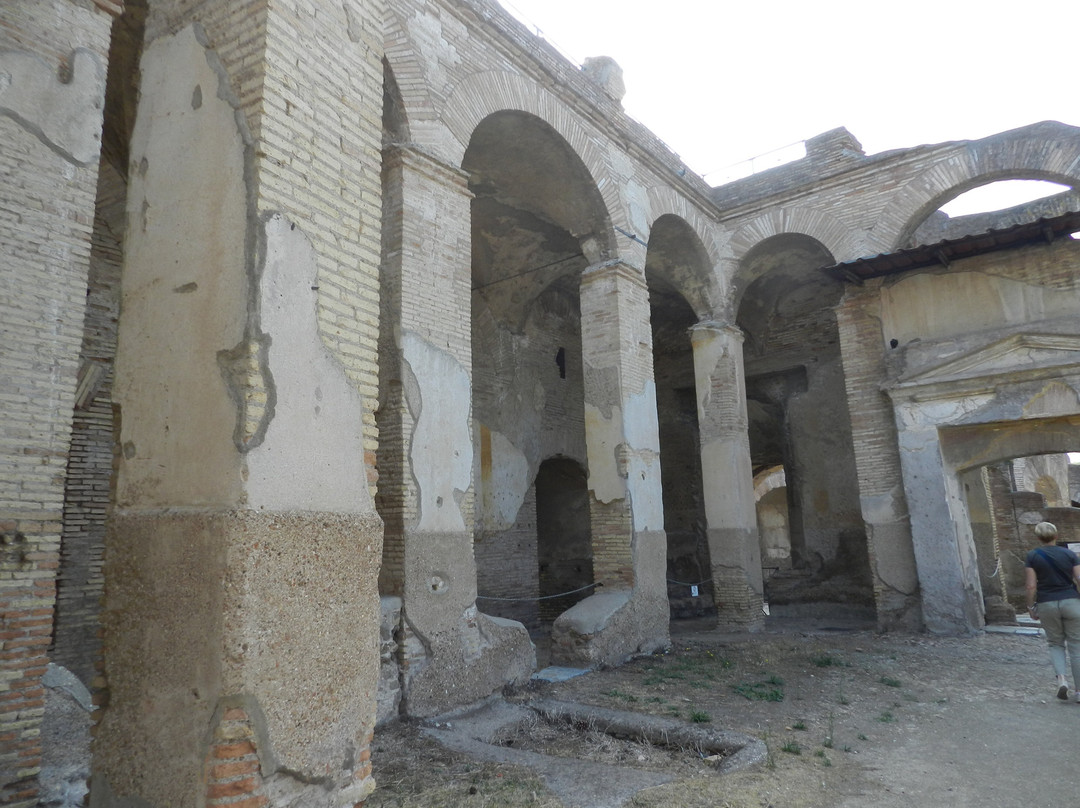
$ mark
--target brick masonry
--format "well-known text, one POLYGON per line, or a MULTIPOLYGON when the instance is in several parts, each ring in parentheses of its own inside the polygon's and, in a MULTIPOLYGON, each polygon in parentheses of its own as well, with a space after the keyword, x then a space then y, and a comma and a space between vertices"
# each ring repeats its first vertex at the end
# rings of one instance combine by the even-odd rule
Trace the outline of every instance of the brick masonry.
MULTIPOLYGON (((249 223, 279 213, 300 228, 315 250, 319 339, 365 402, 359 421, 369 488, 388 527, 380 584, 383 594, 404 595, 411 553, 407 533, 422 517, 420 486, 409 458, 418 415, 395 328, 420 337, 453 360, 478 393, 452 413, 471 428, 471 441, 454 448, 483 457, 482 426, 500 433, 499 372, 473 358, 509 335, 477 343, 469 279, 472 256, 469 175, 462 167, 474 132, 493 113, 508 110, 534 116, 582 165, 581 264, 621 260, 619 286, 610 299, 582 294, 585 335, 577 335, 574 311, 507 361, 543 368, 555 346, 588 360, 563 397, 548 397, 542 417, 545 444, 528 449, 529 476, 552 450, 599 469, 610 460, 617 474, 654 451, 633 446, 585 457, 590 428, 572 409, 576 397, 603 411, 624 405, 653 379, 645 267, 650 228, 665 214, 678 218, 708 259, 672 270, 669 279, 699 318, 734 322, 741 297, 763 267, 746 257, 771 238, 800 234, 838 262, 896 248, 945 199, 990 177, 1028 175, 1075 183, 1080 175, 1080 137, 1068 126, 1045 124, 972 143, 944 144, 867 157, 851 135, 840 129, 809 141, 805 160, 711 190, 648 132, 625 116, 616 98, 487 0, 330 3, 323 0, 162 0, 148 3, 146 42, 154 42, 197 22, 210 59, 218 61, 252 139, 245 184, 249 223), (384 56, 399 88, 394 119, 384 118, 384 56)), ((118 179, 78 156, 97 133, 28 128, 5 90, 0 118, 0 364, 3 425, 0 429, 0 739, 0 803, 33 805, 46 649, 86 679, 97 670, 102 523, 108 510, 113 418, 109 373, 118 253, 118 179)), ((858 487, 879 621, 885 627, 918 627, 919 582, 911 550, 892 404, 879 387, 891 371, 876 308, 885 283, 848 287, 836 314, 858 487)), ((14 0, 0 11, 0 70, 14 58, 56 81, 42 84, 58 99, 89 85, 59 82, 75 64, 107 66, 112 17, 124 4, 107 0, 42 3, 14 0)), ((532 552, 534 495, 524 491, 516 518, 489 524, 482 491, 467 481, 451 490, 463 526, 445 544, 420 542, 411 547, 453 546, 456 562, 478 530, 475 572, 470 557, 461 563, 460 599, 478 584, 489 591, 539 591, 532 552)), ((630 536, 652 490, 642 485, 635 494, 593 502, 594 577, 618 588, 638 584, 630 536)), ((251 765, 259 749, 227 742, 251 717, 229 714, 207 754, 237 754, 209 767, 205 800, 256 806, 269 797, 251 765)), ((1033 249, 985 259, 981 271, 1006 273, 1048 289, 1072 289, 1076 255, 1033 249)), ((239 443, 255 440, 271 403, 253 340, 245 352, 245 422, 239 443)), ((809 330, 829 349, 824 309, 772 335, 779 354, 800 348, 809 330)), ((751 613, 755 594, 738 574, 716 580, 717 597, 751 613)), ((743 415, 723 405, 719 434, 743 435, 743 415)), ((368 776, 367 730, 361 727, 355 778, 368 776)), ((404 659, 422 660, 420 634, 403 632, 404 659)), ((379 554, 378 530, 371 519, 359 533, 366 552, 379 554)), ((465 601, 456 619, 474 634, 480 620, 465 601)), ((721 400, 744 381, 738 367, 716 393, 721 400)), ((253 235, 246 252, 253 278, 259 252, 253 235)), ((90 121, 102 99, 78 99, 90 121)), ((370 613, 377 592, 361 592, 370 613)))
MULTIPOLYGON (((0 804, 26 806, 35 805, 41 750, 38 730, 44 707, 43 676, 51 637, 63 519, 64 474, 68 461, 91 246, 91 233, 97 177, 97 159, 85 162, 65 148, 72 138, 89 138, 100 124, 111 15, 92 6, 73 3, 12 2, 4 5, 0 27, 0 72, 14 71, 14 78, 0 105, 16 104, 26 125, 10 115, 0 115, 0 240, 5 246, 0 257, 0 370, 3 423, 0 434, 0 660, 0 804), (97 117, 85 118, 86 131, 53 127, 34 117, 20 79, 32 76, 62 98, 61 76, 72 65, 74 48, 86 48, 90 56, 78 69, 99 70, 94 97, 64 98, 72 107, 96 103, 97 117)), ((69 85, 73 93, 92 73, 69 85)), ((37 112, 48 114, 46 98, 37 112)))

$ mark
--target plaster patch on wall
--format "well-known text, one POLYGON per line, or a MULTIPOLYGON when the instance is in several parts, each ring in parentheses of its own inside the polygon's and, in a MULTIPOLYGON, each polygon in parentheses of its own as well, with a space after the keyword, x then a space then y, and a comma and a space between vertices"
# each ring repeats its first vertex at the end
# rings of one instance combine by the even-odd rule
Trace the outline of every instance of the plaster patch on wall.
MULTIPOLYGON (((648 380, 642 391, 625 397, 625 407, 613 406, 606 411, 588 402, 585 406, 585 427, 589 473, 589 486, 599 502, 606 504, 632 494, 634 528, 663 530, 662 490, 660 480, 659 442, 655 382, 648 380)), ((595 373, 599 377, 614 384, 619 377, 613 368, 609 374, 595 373)), ((604 396, 618 396, 618 388, 604 390, 604 396)))
POLYGON ((350 1, 346 0, 342 4, 346 19, 346 31, 349 38, 353 43, 360 43, 363 35, 363 21, 359 18, 350 1))
POLYGON ((315 251, 305 234, 281 214, 273 214, 264 222, 265 256, 259 289, 259 325, 268 338, 267 360, 276 392, 274 415, 261 444, 248 453, 248 505, 259 507, 365 513, 373 508, 366 481, 362 430, 363 400, 319 337, 317 319, 318 271, 315 251))
POLYGON ((606 504, 624 498, 626 494, 626 483, 620 467, 626 468, 625 461, 620 464, 618 455, 623 444, 621 408, 616 407, 610 408, 610 414, 606 416, 603 411, 591 404, 585 403, 585 428, 589 473, 588 485, 599 502, 606 504))
POLYGON ((419 10, 406 23, 410 35, 417 45, 417 49, 426 61, 426 73, 428 86, 438 91, 444 90, 449 85, 449 75, 446 66, 453 67, 461 63, 461 58, 456 48, 444 35, 442 21, 435 13, 419 10))
POLYGON ((659 436, 655 383, 650 379, 641 392, 628 396, 625 402, 624 432, 630 449, 630 455, 627 473, 627 487, 631 494, 633 521, 636 530, 663 530, 663 515, 659 436))
POLYGON ((664 524, 661 479, 660 454, 649 451, 638 451, 631 456, 628 464, 627 487, 630 491, 632 507, 632 518, 635 531, 663 530, 664 524))
POLYGON ((649 379, 641 392, 628 396, 625 401, 625 431, 627 442, 636 450, 647 450, 659 453, 659 441, 655 382, 649 379))
POLYGON ((44 59, 32 53, 0 50, 0 114, 9 117, 66 160, 82 165, 88 165, 96 161, 99 155, 105 87, 105 69, 98 57, 88 49, 76 48, 70 56, 70 78, 64 82, 44 59))
POLYGON ((241 451, 236 437, 248 433, 248 411, 238 412, 234 381, 249 389, 244 377, 258 375, 263 347, 258 331, 249 330, 253 236, 250 187, 250 136, 233 100, 227 97, 228 78, 195 26, 147 44, 141 62, 143 95, 132 134, 127 216, 135 226, 127 228, 114 397, 124 412, 120 440, 138 447, 138 453, 122 462, 117 476, 117 503, 141 506, 239 504, 244 496, 241 451), (204 88, 202 105, 194 110, 190 100, 195 86, 204 88), (223 377, 219 356, 237 362, 223 377))
POLYGON ((862 513, 867 524, 880 524, 894 522, 907 517, 906 508, 902 506, 905 501, 902 486, 897 485, 885 493, 871 496, 867 495, 861 496, 860 501, 862 513))
POLYGON ((473 448, 470 436, 471 384, 467 371, 449 354, 436 348, 415 333, 403 331, 401 339, 402 358, 416 384, 421 401, 414 401, 415 395, 406 386, 407 404, 416 421, 410 447, 410 465, 418 486, 420 514, 417 530, 451 532, 465 530, 465 520, 459 504, 459 494, 471 487, 473 448))
POLYGON ((705 510, 707 522, 710 528, 734 528, 750 530, 756 527, 756 512, 753 485, 753 479, 743 443, 725 438, 717 438, 702 445, 700 455, 704 480, 723 481, 705 496, 705 510))
POLYGON ((504 530, 513 527, 531 483, 529 464, 525 454, 502 433, 489 431, 490 445, 482 440, 482 453, 485 446, 490 446, 490 457, 482 458, 481 467, 482 481, 481 512, 478 519, 484 530, 504 530))
POLYGON ((618 406, 620 401, 619 380, 619 373, 617 368, 613 367, 596 368, 585 361, 584 366, 584 385, 590 400, 590 404, 594 406, 602 413, 604 418, 613 418, 612 413, 618 406))

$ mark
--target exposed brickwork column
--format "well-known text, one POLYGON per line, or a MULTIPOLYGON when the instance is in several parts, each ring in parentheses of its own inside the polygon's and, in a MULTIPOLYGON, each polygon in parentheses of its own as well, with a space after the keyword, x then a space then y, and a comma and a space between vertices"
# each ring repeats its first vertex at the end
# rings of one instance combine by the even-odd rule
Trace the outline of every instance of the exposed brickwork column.
POLYGON ((417 400, 417 383, 430 384, 432 380, 416 379, 409 358, 430 347, 443 355, 442 369, 460 377, 467 395, 471 372, 471 340, 470 335, 471 277, 470 194, 465 173, 412 148, 397 146, 384 151, 383 184, 385 188, 382 280, 383 298, 381 304, 383 326, 380 337, 379 480, 376 502, 387 528, 380 582, 382 593, 400 595, 404 584, 406 530, 418 526, 426 503, 429 518, 442 507, 436 503, 441 495, 446 509, 458 509, 462 529, 471 531, 471 492, 457 504, 445 501, 455 485, 463 490, 470 488, 472 442, 468 432, 469 401, 417 400), (419 477, 412 470, 413 456, 426 448, 411 445, 420 418, 440 417, 456 422, 462 445, 450 448, 458 453, 456 463, 451 455, 441 469, 447 480, 443 485, 421 486, 438 469, 423 470, 419 477))
POLYGON ((715 322, 702 322, 693 328, 692 336, 697 394, 703 484, 715 603, 720 623, 756 630, 764 625, 762 572, 749 445, 743 354, 743 333, 736 327, 715 322))
POLYGON ((532 672, 535 658, 525 627, 505 621, 497 624, 476 608, 476 564, 473 547, 473 482, 471 292, 471 198, 464 172, 421 151, 401 146, 384 151, 383 289, 379 424, 381 439, 377 503, 386 525, 386 548, 380 582, 382 595, 401 596, 403 708, 409 715, 428 715, 454 704, 466 704, 491 694, 509 681, 522 681, 532 672))
POLYGON ((61 516, 86 295, 110 26, 116 9, 75 2, 42 4, 33 0, 11 0, 0 10, 0 74, 6 77, 0 103, 0 311, 0 376, 4 381, 4 396, 0 406, 0 673, 0 805, 36 806, 41 755, 40 724, 44 709, 43 677, 52 628, 61 533, 61 516))
POLYGON ((636 530, 663 530, 658 434, 647 289, 642 272, 620 261, 592 267, 582 277, 580 294, 587 440, 590 470, 589 487, 593 496, 592 521, 594 575, 598 582, 614 587, 635 585, 632 540, 636 530))
POLYGON ((878 624, 883 629, 918 629, 922 623, 918 578, 903 482, 892 403, 880 387, 886 376, 878 298, 881 282, 872 281, 863 286, 849 286, 836 312, 851 423, 861 509, 866 529, 878 624))
POLYGON ((973 538, 976 546, 980 582, 983 592, 987 623, 1015 624, 1016 611, 1007 603, 1002 555, 994 522, 989 467, 984 466, 975 470, 970 470, 961 477, 964 486, 971 518, 973 538))
POLYGON ((210 808, 217 808, 225 806, 241 806, 245 808, 261 808, 269 803, 264 790, 256 739, 247 713, 243 708, 226 708, 222 718, 215 729, 207 759, 206 790, 206 805, 210 808))
POLYGON ((619 260, 591 266, 582 276, 580 290, 585 409, 594 577, 604 588, 564 613, 553 628, 554 654, 564 663, 591 665, 617 662, 633 651, 661 647, 667 643, 666 541, 664 532, 656 396, 652 362, 652 338, 647 286, 642 271, 619 260))

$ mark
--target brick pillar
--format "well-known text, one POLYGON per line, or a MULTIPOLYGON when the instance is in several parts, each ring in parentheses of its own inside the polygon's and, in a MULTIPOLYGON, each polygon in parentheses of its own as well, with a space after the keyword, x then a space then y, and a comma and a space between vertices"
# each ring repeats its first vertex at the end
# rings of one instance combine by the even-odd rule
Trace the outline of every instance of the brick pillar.
MULTIPOLYGON (((107 535, 104 623, 107 700, 94 742, 92 801, 115 794, 118 802, 203 805, 207 799, 206 762, 222 708, 242 702, 254 727, 270 804, 308 804, 313 782, 328 803, 353 804, 372 789, 366 753, 375 719, 379 617, 377 582, 382 536, 370 489, 378 308, 379 153, 382 19, 379 4, 310 7, 217 0, 178 9, 151 3, 140 70, 140 101, 130 143, 131 164, 114 397, 121 414, 115 500, 107 535)), ((261 798, 243 779, 217 779, 210 803, 238 805, 261 798)))
POLYGON ((880 387, 886 376, 884 345, 880 322, 879 281, 872 281, 860 287, 849 286, 836 312, 850 417, 862 515, 866 530, 878 625, 883 629, 918 629, 922 624, 919 584, 903 483, 892 403, 880 387))
POLYGON ((0 76, 4 76, 0 102, 0 373, 5 394, 0 402, 0 670, 0 805, 36 806, 41 755, 40 725, 44 709, 43 677, 51 635, 61 532, 61 517, 87 287, 110 27, 119 4, 10 0, 0 9, 0 76))
POLYGON ((613 262, 589 268, 582 277, 580 290, 587 444, 589 464, 589 488, 593 496, 592 521, 595 579, 609 588, 635 585, 632 539, 636 530, 662 531, 663 520, 658 431, 653 374, 647 286, 641 272, 622 262, 613 262))
POLYGON ((991 486, 988 466, 965 472, 962 478, 971 517, 972 531, 977 553, 980 582, 983 592, 987 623, 1014 624, 1016 612, 1007 602, 1004 582, 1002 554, 993 518, 991 486))
POLYGON ((524 626, 508 621, 493 621, 476 608, 476 566, 473 548, 473 476, 471 324, 471 197, 463 171, 407 146, 384 151, 383 184, 387 196, 383 233, 383 331, 380 364, 380 476, 377 501, 387 527, 382 594, 401 596, 403 708, 409 715, 427 715, 484 698, 508 682, 525 680, 535 667, 535 656, 524 626))
POLYGON ((737 327, 714 322, 701 322, 692 331, 707 529, 718 618, 721 624, 756 629, 764 626, 762 573, 749 445, 742 343, 744 334, 737 327))
POLYGON ((666 539, 664 534, 658 422, 652 363, 652 339, 647 288, 643 272, 619 260, 592 266, 582 275, 580 291, 585 408, 594 576, 603 588, 562 615, 553 626, 554 656, 566 664, 593 664, 617 662, 634 651, 667 645, 666 539))

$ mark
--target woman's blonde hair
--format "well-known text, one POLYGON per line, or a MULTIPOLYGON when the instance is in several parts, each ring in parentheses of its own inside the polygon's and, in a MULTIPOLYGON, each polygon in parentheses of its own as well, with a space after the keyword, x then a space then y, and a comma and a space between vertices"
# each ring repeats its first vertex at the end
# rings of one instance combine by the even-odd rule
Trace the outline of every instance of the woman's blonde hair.
POLYGON ((1058 532, 1056 526, 1049 522, 1044 521, 1037 524, 1034 529, 1035 536, 1043 540, 1052 538, 1056 536, 1058 532))

